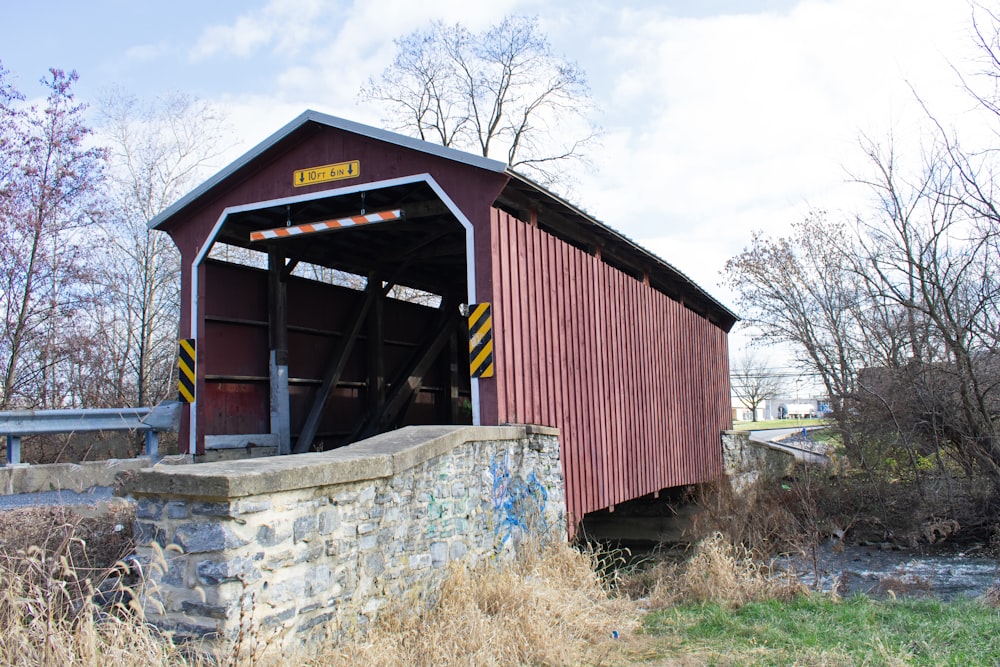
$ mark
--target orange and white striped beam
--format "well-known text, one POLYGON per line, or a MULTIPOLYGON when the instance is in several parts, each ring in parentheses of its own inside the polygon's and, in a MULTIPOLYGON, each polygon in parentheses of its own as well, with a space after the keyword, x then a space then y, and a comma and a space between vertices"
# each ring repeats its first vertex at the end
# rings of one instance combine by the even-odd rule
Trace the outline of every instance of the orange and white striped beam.
POLYGON ((374 213, 366 214, 312 223, 270 229, 251 232, 250 241, 258 241, 287 238, 302 235, 320 233, 338 229, 375 223, 399 220, 403 218, 403 211, 398 209, 374 213))

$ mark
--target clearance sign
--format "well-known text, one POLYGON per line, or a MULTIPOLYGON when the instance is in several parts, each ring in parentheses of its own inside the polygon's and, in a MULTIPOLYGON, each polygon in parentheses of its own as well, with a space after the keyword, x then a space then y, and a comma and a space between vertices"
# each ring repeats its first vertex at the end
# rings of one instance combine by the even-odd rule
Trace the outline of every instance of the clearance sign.
POLYGON ((293 187, 301 187, 345 179, 355 178, 360 175, 360 160, 353 160, 345 162, 301 169, 293 171, 293 187))

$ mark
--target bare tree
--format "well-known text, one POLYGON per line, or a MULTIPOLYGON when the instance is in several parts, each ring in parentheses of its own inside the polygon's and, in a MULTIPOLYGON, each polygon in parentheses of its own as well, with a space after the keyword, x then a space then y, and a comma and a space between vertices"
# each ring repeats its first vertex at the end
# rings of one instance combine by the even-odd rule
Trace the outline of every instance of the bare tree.
POLYGON ((906 314, 905 329, 909 357, 899 367, 907 372, 889 373, 895 381, 881 384, 902 393, 903 397, 876 396, 896 418, 902 411, 891 411, 893 402, 905 407, 904 419, 922 426, 923 440, 948 449, 956 459, 983 472, 1000 488, 1000 443, 997 420, 1000 410, 1000 366, 996 356, 1000 348, 1000 332, 995 325, 1000 315, 1000 258, 995 249, 1000 228, 996 220, 982 215, 981 208, 969 199, 968 183, 981 183, 984 173, 970 170, 968 159, 956 163, 955 146, 945 147, 927 156, 916 177, 908 178, 898 170, 896 156, 889 150, 867 144, 873 177, 866 182, 877 195, 879 208, 858 222, 859 250, 855 269, 865 282, 872 299, 890 303, 906 314), (924 397, 916 404, 907 398, 924 397))
POLYGON ((759 406, 768 400, 776 397, 782 388, 781 378, 770 370, 765 362, 759 355, 747 350, 733 361, 730 374, 732 391, 737 400, 747 408, 752 413, 752 421, 758 421, 757 414, 759 406))
POLYGON ((919 166, 905 170, 891 145, 884 146, 865 140, 863 144, 871 169, 860 179, 874 195, 872 208, 859 214, 853 225, 833 224, 815 215, 797 226, 792 238, 771 240, 757 234, 751 246, 726 264, 727 279, 763 337, 797 344, 803 360, 824 379, 847 447, 868 470, 900 452, 916 461, 917 455, 944 455, 985 476, 1000 490, 1000 446, 997 439, 997 417, 1000 413, 1000 365, 997 361, 1000 333, 994 324, 1000 319, 1000 256, 996 253, 997 224, 968 201, 969 175, 981 178, 984 172, 955 165, 953 147, 926 151, 919 166))
POLYGON ((67 394, 67 374, 64 365, 81 341, 76 336, 75 317, 88 306, 86 291, 80 288, 86 281, 85 235, 81 231, 95 216, 105 155, 101 149, 86 147, 90 131, 83 119, 84 105, 76 103, 72 89, 77 73, 53 69, 42 82, 49 94, 43 107, 23 105, 23 98, 8 80, 8 73, 0 67, 0 143, 4 148, 0 164, 0 289, 0 349, 3 355, 0 407, 51 407, 77 402, 67 394))
POLYGON ((829 221, 823 213, 815 213, 793 226, 791 237, 774 239, 755 233, 750 245, 726 263, 724 271, 725 282, 735 292, 737 304, 745 315, 747 324, 756 327, 764 343, 791 343, 799 356, 799 362, 819 375, 834 405, 835 413, 842 412, 843 401, 852 391, 858 362, 854 343, 860 338, 859 317, 861 311, 859 281, 844 263, 841 243, 846 230, 845 225, 829 221))
POLYGON ((180 274, 178 253, 167 235, 149 230, 146 223, 188 191, 228 146, 225 116, 209 104, 178 92, 147 103, 118 89, 105 94, 99 106, 101 135, 110 147, 108 214, 100 221, 107 249, 99 263, 99 280, 95 286, 107 296, 105 308, 95 312, 96 328, 104 336, 107 349, 116 351, 109 359, 113 375, 105 384, 113 393, 104 399, 112 403, 144 405, 162 399, 170 389, 178 323, 180 274))
POLYGON ((584 150, 597 134, 587 115, 592 105, 584 73, 577 65, 556 56, 534 18, 512 16, 476 35, 460 24, 448 26, 440 21, 396 41, 397 53, 395 60, 378 78, 371 78, 361 91, 362 99, 380 102, 387 107, 386 124, 394 130, 409 133, 421 139, 499 159, 546 184, 553 184, 567 163, 582 159, 584 150))
POLYGON ((831 401, 834 416, 845 447, 874 482, 879 463, 885 458, 883 449, 871 450, 871 440, 859 436, 855 412, 859 376, 866 367, 882 365, 884 359, 900 358, 899 349, 904 343, 899 331, 899 312, 883 301, 869 298, 864 281, 856 271, 857 244, 852 226, 830 220, 822 212, 815 212, 794 226, 791 237, 771 239, 758 232, 748 247, 727 262, 724 277, 737 296, 737 302, 763 343, 790 343, 800 365, 819 376, 831 401))

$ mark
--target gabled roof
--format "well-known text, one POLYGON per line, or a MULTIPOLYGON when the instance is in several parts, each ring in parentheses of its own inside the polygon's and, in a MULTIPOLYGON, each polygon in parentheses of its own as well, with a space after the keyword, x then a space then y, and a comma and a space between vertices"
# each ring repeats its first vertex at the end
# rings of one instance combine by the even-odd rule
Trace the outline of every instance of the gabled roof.
POLYGON ((534 209, 538 214, 540 228, 592 254, 599 252, 605 262, 641 280, 648 277, 651 286, 684 303, 691 309, 714 322, 728 332, 739 317, 673 266, 620 233, 528 178, 510 169, 502 162, 311 110, 307 110, 149 221, 149 227, 155 229, 206 194, 308 123, 330 127, 491 172, 507 175, 509 179, 495 205, 508 210, 522 219, 527 219, 527 209, 534 209))
POLYGON ((506 173, 505 163, 374 127, 311 110, 307 110, 251 149, 149 221, 148 226, 154 229, 195 201, 304 125, 311 122, 407 148, 497 173, 506 173))

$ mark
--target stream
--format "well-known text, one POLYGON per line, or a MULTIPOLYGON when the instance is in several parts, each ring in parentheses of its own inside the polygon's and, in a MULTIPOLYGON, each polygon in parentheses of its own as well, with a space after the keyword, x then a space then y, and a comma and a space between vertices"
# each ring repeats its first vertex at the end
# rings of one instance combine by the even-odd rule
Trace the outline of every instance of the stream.
POLYGON ((834 591, 845 597, 859 592, 874 597, 931 596, 943 600, 981 595, 1000 578, 1000 563, 994 559, 976 555, 976 550, 924 554, 912 551, 886 549, 875 546, 847 546, 840 552, 828 546, 821 546, 817 551, 815 565, 812 556, 795 555, 778 559, 774 562, 775 570, 794 571, 802 582, 811 588, 826 592, 834 591))

